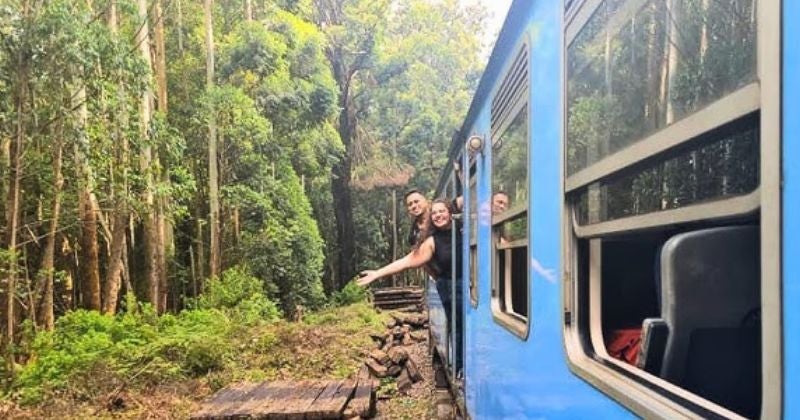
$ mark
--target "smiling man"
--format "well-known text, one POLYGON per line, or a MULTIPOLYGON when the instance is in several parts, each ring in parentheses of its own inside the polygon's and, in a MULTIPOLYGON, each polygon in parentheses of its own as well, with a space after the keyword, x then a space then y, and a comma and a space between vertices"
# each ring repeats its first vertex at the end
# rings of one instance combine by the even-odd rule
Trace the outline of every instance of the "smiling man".
POLYGON ((404 200, 408 215, 414 219, 408 235, 408 244, 413 247, 420 238, 420 237, 427 229, 429 221, 429 211, 430 207, 427 199, 419 190, 411 189, 404 196, 404 200))

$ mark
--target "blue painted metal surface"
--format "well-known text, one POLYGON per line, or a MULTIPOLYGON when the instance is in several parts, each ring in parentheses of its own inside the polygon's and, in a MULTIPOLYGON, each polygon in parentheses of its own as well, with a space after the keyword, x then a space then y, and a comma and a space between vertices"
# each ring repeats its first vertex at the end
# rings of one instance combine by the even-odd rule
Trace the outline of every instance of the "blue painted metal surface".
MULTIPOLYGON (((560 94, 562 30, 559 1, 515 1, 492 58, 490 80, 499 83, 499 72, 511 58, 523 37, 529 37, 531 50, 531 76, 529 130, 531 134, 529 215, 531 291, 531 330, 527 340, 522 340, 494 321, 491 309, 491 220, 490 201, 491 191, 490 166, 492 149, 488 143, 477 160, 478 253, 479 305, 475 309, 469 304, 469 293, 464 293, 466 351, 465 382, 467 413, 474 419, 510 418, 631 418, 629 412, 568 371, 562 340, 560 297, 560 192, 558 180, 560 176, 561 107, 560 94)), ((488 137, 490 129, 490 94, 477 96, 463 134, 479 133, 488 137)), ((463 255, 469 255, 469 241, 464 241, 463 255)), ((464 238, 468 238, 471 227, 467 222, 464 238)), ((465 290, 468 290, 469 276, 464 276, 465 290)), ((470 273, 466 265, 463 273, 470 273)))
POLYGON ((800 2, 793 0, 785 0, 783 4, 783 95, 783 131, 782 135, 783 145, 782 155, 783 161, 783 260, 784 362, 784 417, 790 419, 800 419, 800 366, 800 165, 797 160, 800 156, 800 50, 797 45, 800 40, 800 2))
MULTIPOLYGON (((487 144, 475 158, 477 183, 477 261, 463 258, 463 304, 465 316, 465 399, 468 416, 476 419, 517 418, 633 418, 630 412, 568 370, 562 335, 560 260, 561 238, 560 201, 560 173, 562 130, 561 54, 563 29, 560 2, 541 0, 516 0, 512 7, 458 138, 465 139, 474 134, 483 135, 487 144), (491 308, 492 242, 491 213, 491 172, 490 107, 492 94, 521 41, 529 40, 531 64, 529 122, 530 144, 529 205, 530 333, 526 340, 522 340, 494 321, 491 308), (470 264, 477 265, 478 305, 472 308, 468 291, 470 264)), ((800 1, 783 1, 783 44, 792 47, 783 49, 783 251, 784 347, 784 418, 800 418, 800 389, 800 266, 800 185, 800 168, 795 161, 800 155, 800 54, 795 46, 800 39, 800 1)), ((429 288, 429 301, 432 305, 431 324, 436 339, 441 343, 445 341, 444 318, 435 288, 429 288)), ((463 255, 469 255, 472 223, 464 223, 463 255)), ((463 201, 470 204, 472 191, 467 187, 463 201)), ((463 156, 462 167, 469 168, 468 157, 463 156)), ((455 157, 459 144, 454 144, 450 154, 455 157)))

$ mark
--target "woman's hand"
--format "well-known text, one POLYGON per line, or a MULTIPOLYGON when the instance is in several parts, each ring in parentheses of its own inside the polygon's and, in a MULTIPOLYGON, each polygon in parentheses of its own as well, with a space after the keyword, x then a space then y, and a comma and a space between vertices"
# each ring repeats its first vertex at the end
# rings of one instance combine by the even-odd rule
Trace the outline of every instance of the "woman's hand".
POLYGON ((365 270, 360 273, 361 277, 357 280, 357 284, 362 287, 366 286, 379 278, 377 274, 377 270, 365 270))

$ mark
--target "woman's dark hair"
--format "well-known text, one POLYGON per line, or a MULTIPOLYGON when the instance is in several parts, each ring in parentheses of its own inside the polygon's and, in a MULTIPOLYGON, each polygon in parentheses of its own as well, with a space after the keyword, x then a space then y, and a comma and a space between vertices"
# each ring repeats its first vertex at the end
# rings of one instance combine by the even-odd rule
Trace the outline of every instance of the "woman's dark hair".
MULTIPOLYGON (((413 249, 418 249, 421 245, 428 237, 432 236, 437 229, 433 223, 432 218, 432 210, 429 216, 429 218, 426 229, 420 234, 420 238, 414 245, 413 249)), ((447 209, 452 219, 453 212, 454 212, 451 200, 441 199, 436 199, 431 202, 430 206, 431 210, 435 204, 443 204, 447 209)))

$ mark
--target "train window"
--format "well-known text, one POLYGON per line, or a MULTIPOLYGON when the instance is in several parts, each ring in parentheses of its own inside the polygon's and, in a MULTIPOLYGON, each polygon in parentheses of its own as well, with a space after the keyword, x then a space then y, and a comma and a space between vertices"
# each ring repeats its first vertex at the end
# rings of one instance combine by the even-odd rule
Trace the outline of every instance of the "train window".
POLYGON ((490 214, 492 222, 492 290, 491 303, 493 317, 497 322, 522 339, 527 339, 529 328, 530 286, 528 268, 528 216, 529 117, 529 46, 524 42, 509 65, 501 82, 493 97, 491 107, 491 160, 492 164, 491 181, 492 195, 485 207, 477 211, 490 214))
POLYGON ((493 149, 492 195, 489 205, 493 220, 494 256, 495 265, 493 302, 496 318, 517 334, 524 336, 527 331, 529 296, 527 263, 528 247, 528 215, 527 211, 528 195, 527 187, 528 171, 528 107, 523 103, 512 121, 495 143, 493 149))
POLYGON ((764 97, 757 77, 758 61, 765 57, 757 31, 760 3, 754 0, 600 0, 580 3, 566 29, 564 178, 566 246, 565 334, 571 369, 645 417, 698 415, 712 417, 759 416, 762 408, 762 311, 762 224, 775 222, 763 218, 761 184, 778 180, 763 178, 764 143, 764 97))

